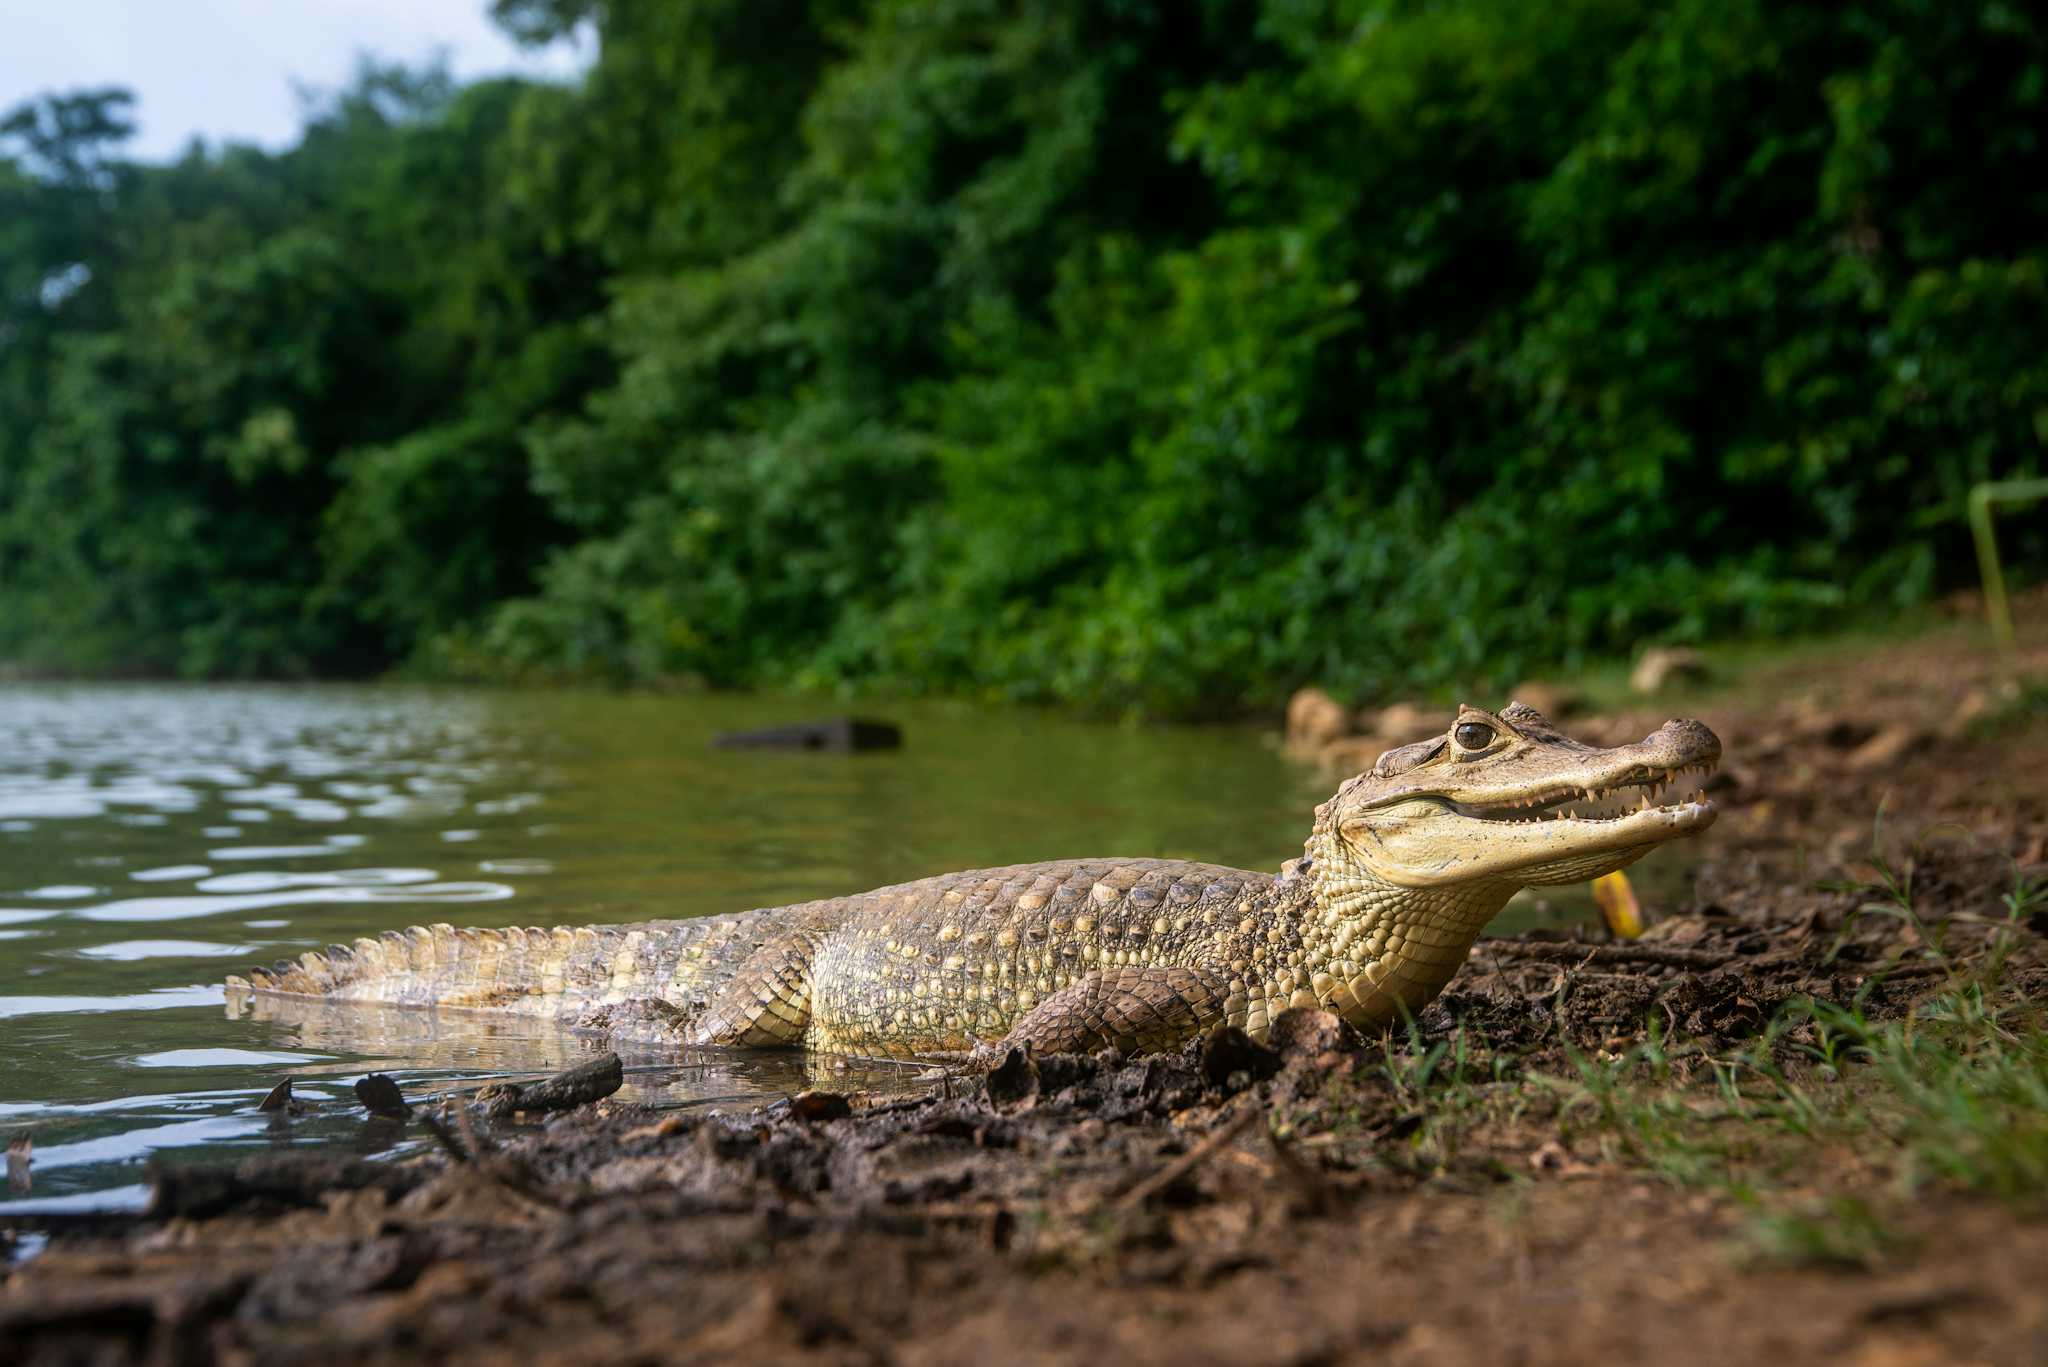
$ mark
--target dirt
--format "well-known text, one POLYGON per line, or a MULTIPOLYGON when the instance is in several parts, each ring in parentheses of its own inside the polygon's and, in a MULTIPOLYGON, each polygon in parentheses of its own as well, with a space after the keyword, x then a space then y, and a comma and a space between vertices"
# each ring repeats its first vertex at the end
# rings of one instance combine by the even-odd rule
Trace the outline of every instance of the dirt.
MULTIPOLYGON (((2048 1361, 2048 1224, 2039 1208, 1969 1194, 1935 1180, 1906 1191, 1857 1143, 1784 1149, 1773 1200, 1872 1202, 1888 1222, 1885 1240, 1842 1258, 1775 1258, 1750 1235, 1758 1211, 1739 1183, 1685 1181, 1592 1124, 1551 1079, 1667 1041, 1675 1095, 1708 1097, 1723 1050, 1800 1059, 1810 1026, 1771 1026, 1790 1003, 1821 1000, 1897 1020, 2000 946, 2001 898, 2048 858, 2048 728, 2001 694, 1990 665, 1940 636, 1871 654, 1785 665, 1698 709, 1727 742, 1721 804, 1690 901, 1657 907, 1644 940, 1602 947, 1569 939, 1489 941, 1409 1036, 1364 1040, 1321 1013, 1289 1013, 1269 1048, 1226 1033, 1157 1059, 1016 1058, 985 1080, 952 1079, 910 1098, 810 1096, 750 1114, 659 1113, 600 1101, 531 1128, 470 1129, 432 1156, 401 1164, 272 1155, 233 1172, 167 1174, 155 1215, 65 1224, 0 1283, 0 1362, 666 1361, 995 1362, 1573 1363, 1608 1360, 1926 1363, 2048 1361), (1884 877, 1909 880, 1919 923, 1876 911, 1884 877)), ((2005 936, 1999 992, 2018 1001, 2048 994, 2039 923, 2005 936)), ((1591 739, 1644 735, 1669 708, 1573 721, 1591 739)))

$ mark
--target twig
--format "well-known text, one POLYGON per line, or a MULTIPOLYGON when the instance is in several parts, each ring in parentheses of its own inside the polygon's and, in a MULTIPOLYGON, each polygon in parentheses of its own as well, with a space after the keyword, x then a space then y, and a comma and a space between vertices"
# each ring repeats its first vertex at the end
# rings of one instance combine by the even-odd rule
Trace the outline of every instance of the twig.
POLYGON ((495 1150, 495 1145, 479 1131, 470 1107, 455 1107, 454 1111, 457 1129, 473 1161, 480 1160, 495 1150))
POLYGON ((1229 1145, 1266 1114, 1261 1107, 1249 1105, 1232 1121, 1210 1135, 1194 1148, 1129 1190, 1113 1204, 1112 1210, 1125 1211, 1138 1207, 1170 1186, 1229 1145))
POLYGON ((1896 960, 1890 963, 1877 965, 1860 972, 1861 978, 1895 981, 1947 975, 1955 972, 1948 964, 1935 962, 1901 963, 1896 960))
POLYGON ((710 1106, 744 1102, 762 1103, 766 1099, 758 1092, 725 1094, 693 1099, 681 1102, 649 1105, 647 1109, 657 1112, 673 1112, 698 1109, 710 1106))
POLYGON ((918 1109, 935 1104, 937 1100, 935 1095, 928 1094, 860 1108, 857 1112, 859 1116, 870 1117, 918 1109))
POLYGON ((1327 1213, 1333 1203, 1330 1183, 1319 1170, 1303 1160, 1294 1142, 1269 1128, 1267 1136, 1278 1167, 1288 1182, 1295 1187, 1310 1210, 1316 1213, 1327 1213))
POLYGON ((476 1159, 455 1137, 439 1119, 430 1113, 424 1113, 421 1117, 424 1126, 430 1135, 458 1165, 469 1165, 476 1159))
POLYGON ((1637 944, 1587 944, 1567 942, 1503 940, 1484 941, 1480 950, 1495 955, 1536 961, 1568 963, 1579 966, 1597 964, 1642 964, 1684 968, 1711 969, 1736 961, 1740 956, 1710 951, 1637 944))

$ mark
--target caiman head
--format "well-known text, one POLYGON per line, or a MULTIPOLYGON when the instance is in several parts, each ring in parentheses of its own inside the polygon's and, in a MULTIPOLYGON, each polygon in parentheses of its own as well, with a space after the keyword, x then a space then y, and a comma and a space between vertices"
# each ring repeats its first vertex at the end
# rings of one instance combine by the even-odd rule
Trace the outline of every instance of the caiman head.
POLYGON ((1698 795, 1659 806, 1658 795, 1689 773, 1709 773, 1721 757, 1718 738, 1697 720, 1672 720, 1638 743, 1603 749, 1568 738, 1534 708, 1512 702, 1496 714, 1464 705, 1444 735, 1381 754, 1372 770, 1348 781, 1318 812, 1308 854, 1321 879, 1413 890, 1455 891, 1459 902, 1500 904, 1520 886, 1584 882, 1626 866, 1659 844, 1706 829, 1716 816, 1712 802, 1698 795))

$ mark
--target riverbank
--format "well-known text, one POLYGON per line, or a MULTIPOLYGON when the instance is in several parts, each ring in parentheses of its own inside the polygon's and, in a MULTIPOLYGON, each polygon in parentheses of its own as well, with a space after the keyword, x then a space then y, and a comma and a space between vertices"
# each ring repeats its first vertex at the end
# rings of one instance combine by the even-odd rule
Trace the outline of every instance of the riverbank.
MULTIPOLYGON (((2048 1346, 2048 1293, 2030 1271, 2048 1262, 2048 1035, 2044 1035, 2048 733, 2036 693, 2004 690, 1989 661, 1938 634, 1871 652, 1786 661, 1696 701, 1727 743, 1722 820, 1706 839, 1691 894, 1657 906, 1641 942, 1490 941, 1410 1033, 1361 1040, 1316 1014, 1295 1017, 1274 1051, 1226 1038, 1163 1060, 1051 1059, 910 1097, 846 1099, 717 1116, 605 1104, 403 1165, 268 1158, 200 1203, 176 1196, 162 1215, 58 1232, 0 1288, 0 1338, 27 1360, 619 1360, 1054 1361, 1084 1353, 1137 1362, 1808 1360, 1863 1362, 2038 1361, 2048 1346)), ((1663 703, 1573 721, 1590 738, 1634 734, 1663 703)))

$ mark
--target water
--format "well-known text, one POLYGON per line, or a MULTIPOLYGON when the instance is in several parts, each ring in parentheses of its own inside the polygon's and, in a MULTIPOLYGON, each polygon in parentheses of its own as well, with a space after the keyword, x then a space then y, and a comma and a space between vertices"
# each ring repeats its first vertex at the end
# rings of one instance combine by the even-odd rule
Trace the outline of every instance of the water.
MULTIPOLYGON (((584 1056, 590 1043, 535 1023, 356 1008, 234 1018, 219 983, 237 967, 412 923, 565 924, 704 914, 836 894, 952 869, 1085 854, 1191 857, 1270 869, 1297 851, 1325 784, 1278 758, 1252 729, 1138 729, 931 704, 869 708, 904 725, 901 752, 856 756, 710 750, 714 732, 818 715, 816 702, 352 687, 0 686, 0 1135, 31 1133, 33 1190, 3 1205, 78 1208, 139 1203, 147 1157, 223 1158, 277 1144, 376 1145, 349 1088, 366 1071, 390 1072, 414 1098, 496 1077, 545 1073, 584 1056), (255 1105, 284 1076, 308 1110, 276 1122, 255 1105)), ((829 1072, 837 1085, 881 1085, 904 1074, 786 1056, 705 1053, 635 1062, 626 1095, 660 1104, 791 1092, 829 1072)))

